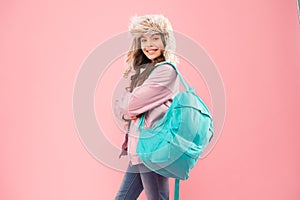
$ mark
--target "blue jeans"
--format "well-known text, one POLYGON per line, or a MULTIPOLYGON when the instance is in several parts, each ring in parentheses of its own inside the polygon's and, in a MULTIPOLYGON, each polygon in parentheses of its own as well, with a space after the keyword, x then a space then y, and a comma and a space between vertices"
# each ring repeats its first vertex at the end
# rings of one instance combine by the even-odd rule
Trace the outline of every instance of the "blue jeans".
POLYGON ((130 166, 128 166, 127 170, 125 174, 120 188, 114 200, 136 200, 139 196, 141 192, 145 189, 145 193, 148 200, 169 200, 169 182, 167 178, 156 173, 151 171, 142 164, 130 166))

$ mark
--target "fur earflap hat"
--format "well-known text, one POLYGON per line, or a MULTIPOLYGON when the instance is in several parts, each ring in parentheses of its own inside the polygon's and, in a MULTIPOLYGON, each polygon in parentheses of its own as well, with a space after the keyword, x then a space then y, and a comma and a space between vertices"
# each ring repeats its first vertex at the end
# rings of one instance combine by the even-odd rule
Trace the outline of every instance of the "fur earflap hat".
MULTIPOLYGON (((133 41, 132 45, 130 49, 131 52, 135 52, 139 47, 139 39, 142 35, 143 34, 155 34, 159 33, 163 35, 164 36, 165 44, 163 55, 164 55, 166 61, 170 62, 175 64, 177 62, 177 58, 175 55, 176 43, 173 31, 171 24, 167 18, 162 15, 146 15, 142 16, 133 16, 129 25, 129 31, 133 37, 133 41)), ((127 62, 129 65, 129 69, 125 70, 128 72, 132 69, 132 58, 127 58, 127 62)))

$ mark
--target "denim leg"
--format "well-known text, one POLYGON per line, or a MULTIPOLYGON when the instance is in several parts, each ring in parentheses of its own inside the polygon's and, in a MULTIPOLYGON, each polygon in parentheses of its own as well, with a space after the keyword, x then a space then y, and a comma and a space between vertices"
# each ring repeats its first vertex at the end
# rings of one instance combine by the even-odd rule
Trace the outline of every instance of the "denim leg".
POLYGON ((138 172, 138 167, 137 165, 131 166, 129 165, 125 174, 120 188, 115 198, 115 200, 136 200, 139 196, 143 189, 143 186, 140 175, 138 172))
POLYGON ((169 198, 169 179, 156 173, 152 171, 144 172, 148 170, 147 169, 143 164, 139 165, 140 171, 141 172, 140 175, 147 199, 148 200, 168 200, 169 198))

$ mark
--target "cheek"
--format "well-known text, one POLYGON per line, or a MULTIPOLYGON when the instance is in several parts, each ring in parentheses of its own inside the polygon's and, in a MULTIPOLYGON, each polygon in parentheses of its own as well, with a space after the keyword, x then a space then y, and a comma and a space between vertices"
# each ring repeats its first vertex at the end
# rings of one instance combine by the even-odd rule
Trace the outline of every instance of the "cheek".
POLYGON ((159 46, 160 49, 164 49, 164 43, 163 45, 162 40, 159 46))
POLYGON ((160 48, 157 54, 159 55, 157 56, 159 56, 163 54, 163 49, 160 48))

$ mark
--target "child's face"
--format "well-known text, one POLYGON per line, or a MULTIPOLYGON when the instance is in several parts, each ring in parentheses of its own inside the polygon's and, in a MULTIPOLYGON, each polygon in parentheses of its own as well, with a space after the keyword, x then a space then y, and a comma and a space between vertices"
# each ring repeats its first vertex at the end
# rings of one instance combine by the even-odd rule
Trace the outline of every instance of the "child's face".
POLYGON ((161 36, 160 34, 143 34, 141 38, 140 37, 141 48, 144 54, 151 60, 153 60, 161 55, 163 51, 164 47, 161 36))

